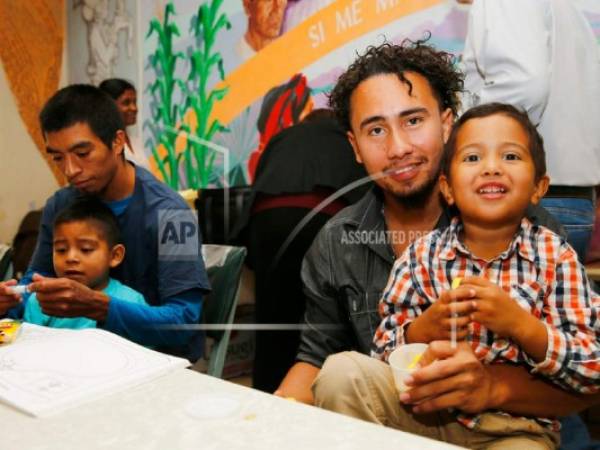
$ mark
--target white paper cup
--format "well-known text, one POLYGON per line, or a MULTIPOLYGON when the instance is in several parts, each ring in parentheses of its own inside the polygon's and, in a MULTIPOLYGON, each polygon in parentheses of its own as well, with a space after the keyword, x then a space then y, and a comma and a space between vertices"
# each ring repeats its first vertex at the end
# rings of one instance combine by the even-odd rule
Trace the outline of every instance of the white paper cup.
POLYGON ((418 369, 418 364, 414 367, 409 369, 409 365, 413 362, 416 356, 424 353, 428 346, 427 344, 417 343, 403 345, 395 349, 389 356, 388 361, 392 371, 397 390, 401 393, 411 389, 404 384, 404 380, 413 372, 418 369))

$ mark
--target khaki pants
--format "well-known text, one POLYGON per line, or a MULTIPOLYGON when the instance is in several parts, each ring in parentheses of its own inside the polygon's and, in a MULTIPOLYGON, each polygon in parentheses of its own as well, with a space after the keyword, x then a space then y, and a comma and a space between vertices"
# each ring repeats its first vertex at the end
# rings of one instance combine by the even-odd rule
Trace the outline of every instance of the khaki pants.
POLYGON ((476 449, 509 449, 514 450, 556 449, 559 444, 559 433, 555 433, 543 427, 533 420, 513 418, 493 413, 483 413, 477 428, 470 430, 457 422, 455 416, 447 411, 423 415, 413 414, 409 408, 400 403, 394 384, 392 373, 388 365, 378 360, 356 352, 345 352, 328 357, 313 386, 313 390, 316 406, 357 418, 461 446, 476 449))

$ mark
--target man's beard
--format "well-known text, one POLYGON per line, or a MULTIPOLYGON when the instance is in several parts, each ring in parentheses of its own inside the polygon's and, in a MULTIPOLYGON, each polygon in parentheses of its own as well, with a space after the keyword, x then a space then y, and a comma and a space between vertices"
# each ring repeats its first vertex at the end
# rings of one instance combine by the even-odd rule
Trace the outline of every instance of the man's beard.
POLYGON ((419 209, 424 207, 427 202, 437 189, 439 176, 441 171, 441 167, 438 167, 436 173, 431 177, 421 186, 416 190, 407 194, 400 194, 392 193, 396 201, 406 209, 419 209))

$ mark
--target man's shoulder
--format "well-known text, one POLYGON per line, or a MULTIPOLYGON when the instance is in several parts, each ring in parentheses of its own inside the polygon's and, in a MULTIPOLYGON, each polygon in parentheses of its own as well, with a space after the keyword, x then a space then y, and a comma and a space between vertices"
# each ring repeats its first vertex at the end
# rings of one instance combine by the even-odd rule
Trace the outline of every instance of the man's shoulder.
POLYGON ((186 203, 180 195, 173 189, 164 183, 160 181, 152 174, 142 167, 136 166, 136 180, 140 183, 146 204, 151 208, 158 208, 189 209, 186 203))
POLYGON ((365 259, 362 256, 372 252, 379 253, 387 260, 387 252, 391 253, 391 249, 387 249, 383 216, 377 199, 370 191, 360 200, 356 204, 346 207, 328 221, 320 230, 306 255, 305 261, 319 261, 327 254, 326 258, 336 262, 336 270, 354 265, 357 260, 365 259))
POLYGON ((535 226, 541 226, 546 228, 557 234, 566 240, 567 234, 562 225, 544 208, 540 205, 531 205, 527 208, 526 215, 527 219, 535 226))
POLYGON ((328 233, 336 233, 348 228, 359 228, 369 218, 377 221, 377 218, 373 217, 376 212, 377 206, 379 202, 374 192, 372 190, 368 192, 356 203, 346 207, 339 212, 326 223, 323 229, 328 233))

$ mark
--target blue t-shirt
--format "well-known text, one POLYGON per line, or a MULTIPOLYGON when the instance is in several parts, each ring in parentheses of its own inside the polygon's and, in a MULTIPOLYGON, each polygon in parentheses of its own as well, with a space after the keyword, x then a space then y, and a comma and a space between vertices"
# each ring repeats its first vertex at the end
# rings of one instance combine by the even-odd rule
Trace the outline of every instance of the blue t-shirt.
MULTIPOLYGON (((112 295, 106 320, 101 326, 105 329, 144 345, 156 346, 160 350, 187 356, 191 350, 187 347, 194 334, 189 331, 173 330, 172 325, 197 324, 200 316, 202 295, 210 290, 209 284, 201 254, 201 235, 195 220, 195 234, 190 238, 192 225, 186 223, 196 218, 180 195, 142 168, 136 166, 134 191, 125 209, 117 217, 126 251, 124 261, 116 268, 109 275, 142 294, 147 304, 140 306, 112 295), (183 247, 184 255, 180 257, 168 244, 181 244, 183 235, 187 238, 187 245, 183 247), (185 217, 181 220, 177 213, 185 217)), ((55 215, 82 194, 70 185, 58 191, 48 199, 43 211, 38 240, 24 283, 28 282, 33 272, 55 277, 52 260, 53 224, 55 215)))
MULTIPOLYGON (((71 329, 92 328, 97 328, 97 321, 84 317, 74 317, 70 318, 51 316, 43 313, 35 293, 32 293, 27 300, 24 313, 23 320, 29 323, 46 326, 54 328, 67 328, 71 329)), ((108 285, 102 291, 109 296, 114 297, 136 304, 146 304, 143 295, 114 279, 109 279, 108 285)))

